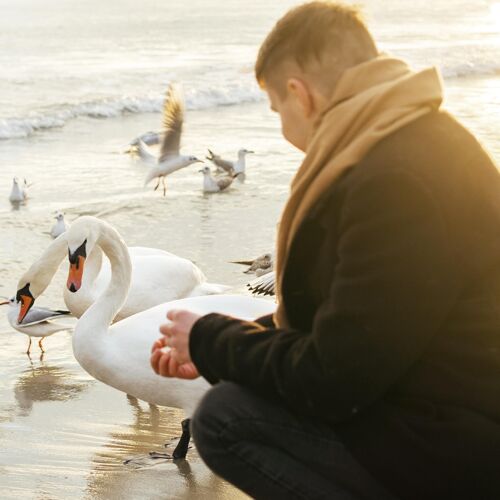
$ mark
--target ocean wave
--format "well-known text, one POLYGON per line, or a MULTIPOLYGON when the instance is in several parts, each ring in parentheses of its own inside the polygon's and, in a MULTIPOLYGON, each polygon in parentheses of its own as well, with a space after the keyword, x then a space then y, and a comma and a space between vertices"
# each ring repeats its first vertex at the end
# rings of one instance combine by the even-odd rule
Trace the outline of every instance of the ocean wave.
MULTIPOLYGON (((101 119, 117 117, 124 114, 152 113, 161 112, 164 99, 163 95, 137 97, 129 96, 104 99, 74 104, 63 104, 35 112, 28 116, 0 119, 0 140, 19 138, 26 138, 38 132, 63 127, 68 121, 81 117, 101 119)), ((201 110, 261 101, 265 98, 263 93, 256 84, 245 82, 240 82, 218 87, 211 87, 200 89, 186 89, 186 106, 188 110, 201 110)), ((439 65, 444 78, 448 79, 486 76, 491 75, 500 75, 500 62, 494 61, 488 61, 486 57, 484 61, 480 59, 474 62, 460 61, 451 61, 447 64, 439 65)))
POLYGON ((446 65, 441 66, 442 75, 446 78, 461 78, 479 76, 500 75, 500 63, 476 62, 465 62, 454 65, 446 65))
MULTIPOLYGON (((72 105, 66 104, 36 113, 26 117, 0 119, 0 140, 29 137, 37 132, 62 127, 69 121, 81 117, 85 117, 101 119, 111 118, 126 114, 148 113, 161 112, 164 100, 164 96, 156 96, 152 97, 125 97, 92 101, 72 105)), ((236 84, 221 88, 210 88, 190 91, 186 92, 186 106, 188 110, 201 110, 224 106, 228 106, 260 101, 264 98, 263 94, 256 85, 246 86, 242 84, 236 84)))

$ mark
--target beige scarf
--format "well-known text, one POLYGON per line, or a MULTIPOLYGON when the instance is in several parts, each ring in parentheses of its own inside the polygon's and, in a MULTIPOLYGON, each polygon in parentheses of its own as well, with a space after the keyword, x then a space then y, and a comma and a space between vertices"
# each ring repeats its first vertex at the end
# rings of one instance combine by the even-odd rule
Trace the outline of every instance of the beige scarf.
POLYGON ((283 212, 279 226, 277 244, 276 277, 278 308, 274 318, 277 325, 281 328, 289 327, 283 301, 281 285, 291 243, 302 221, 322 195, 330 190, 341 174, 349 167, 359 162, 376 143, 393 132, 434 109, 438 109, 442 101, 442 90, 440 76, 435 68, 430 68, 415 74, 403 61, 383 55, 346 70, 339 80, 329 104, 316 123, 313 134, 307 148, 306 156, 291 184, 291 193, 283 212))

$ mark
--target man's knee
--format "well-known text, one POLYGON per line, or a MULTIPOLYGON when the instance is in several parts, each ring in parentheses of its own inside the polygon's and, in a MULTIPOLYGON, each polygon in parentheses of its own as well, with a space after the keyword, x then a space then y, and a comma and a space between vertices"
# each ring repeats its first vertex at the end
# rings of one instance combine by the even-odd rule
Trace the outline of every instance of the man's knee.
POLYGON ((229 382, 223 382, 216 385, 207 392, 201 401, 191 418, 191 434, 200 455, 209 466, 212 457, 222 451, 225 446, 221 437, 224 431, 229 424, 236 416, 237 408, 241 407, 238 401, 246 390, 236 384, 229 382))

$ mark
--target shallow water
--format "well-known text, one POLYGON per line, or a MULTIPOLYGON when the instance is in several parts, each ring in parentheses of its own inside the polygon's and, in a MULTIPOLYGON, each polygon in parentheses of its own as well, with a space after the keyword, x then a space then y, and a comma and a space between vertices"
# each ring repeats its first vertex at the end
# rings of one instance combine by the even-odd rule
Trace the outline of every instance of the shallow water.
MULTIPOLYGON (((87 2, 44 0, 0 1, 0 139, 0 190, 0 295, 13 295, 18 278, 52 241, 48 234, 56 211, 63 210, 69 222, 83 214, 97 215, 117 227, 128 245, 155 246, 194 260, 211 281, 228 284, 243 293, 247 276, 230 261, 252 257, 272 250, 276 225, 293 173, 302 157, 281 139, 279 121, 253 82, 251 68, 257 47, 274 20, 293 2, 256 0, 251 7, 237 0, 226 1, 224 10, 212 2, 193 1, 189 6, 167 2, 119 0, 87 2), (247 182, 219 195, 204 195, 201 191, 202 179, 195 165, 169 177, 167 196, 142 186, 146 167, 122 153, 125 144, 140 133, 160 128, 162 95, 167 82, 173 78, 184 82, 188 103, 182 151, 204 158, 207 147, 230 158, 242 146, 257 152, 248 157, 247 182), (26 177, 31 184, 29 202, 13 210, 8 200, 12 176, 26 177)), ((57 334, 45 340, 46 353, 41 361, 35 344, 31 360, 24 354, 28 339, 10 328, 4 314, 0 314, 0 456, 1 498, 69 499, 200 498, 238 498, 243 495, 208 472, 192 449, 187 463, 151 463, 144 458, 150 450, 161 451, 163 443, 179 434, 182 413, 176 410, 151 408, 88 377, 73 358, 70 333, 57 334), (137 458, 131 466, 122 464, 129 457, 137 458)), ((365 3, 382 48, 407 58, 418 67, 437 63, 445 74, 446 106, 474 131, 496 160, 500 163, 500 84, 499 71, 500 23, 492 1, 464 2, 460 0, 403 3, 374 0, 365 3)), ((38 303, 62 308, 63 268, 38 303)))

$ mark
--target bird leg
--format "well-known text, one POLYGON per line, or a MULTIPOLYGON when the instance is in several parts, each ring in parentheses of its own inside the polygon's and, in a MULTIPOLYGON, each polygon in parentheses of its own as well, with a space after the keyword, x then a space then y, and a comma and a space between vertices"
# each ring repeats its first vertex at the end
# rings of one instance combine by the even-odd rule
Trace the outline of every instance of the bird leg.
POLYGON ((154 191, 156 191, 160 185, 161 179, 159 176, 158 181, 155 187, 154 186, 154 191))
POLYGON ((181 422, 182 428, 182 434, 180 439, 175 449, 174 450, 172 455, 174 459, 178 459, 186 457, 191 437, 190 430, 190 419, 186 419, 181 422))
POLYGON ((188 451, 191 437, 190 430, 190 419, 186 419, 181 422, 182 428, 182 434, 179 441, 172 454, 167 453, 155 452, 150 452, 149 454, 150 458, 157 459, 185 459, 188 451))
POLYGON ((167 195, 166 194, 166 184, 165 177, 162 177, 163 191, 163 196, 167 195))
POLYGON ((42 337, 38 343, 40 349, 43 354, 45 351, 43 347, 42 343, 45 337, 42 337))
POLYGON ((29 343, 28 348, 26 352, 26 353, 29 357, 30 353, 31 345, 32 341, 30 336, 29 338, 29 343))

